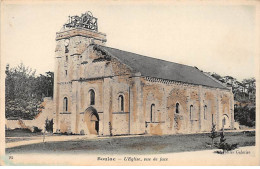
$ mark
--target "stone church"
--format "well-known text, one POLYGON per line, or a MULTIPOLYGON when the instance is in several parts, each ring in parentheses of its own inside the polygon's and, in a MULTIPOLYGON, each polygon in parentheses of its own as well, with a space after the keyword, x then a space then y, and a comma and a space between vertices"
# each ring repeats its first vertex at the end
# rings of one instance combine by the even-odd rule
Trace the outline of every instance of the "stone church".
POLYGON ((109 47, 106 46, 106 34, 99 32, 98 29, 97 19, 90 12, 77 16, 70 17, 67 23, 63 25, 62 31, 56 33, 55 65, 54 96, 53 100, 54 104, 54 133, 65 133, 90 135, 90 134, 102 136, 111 135, 147 134, 162 135, 180 133, 193 133, 211 131, 212 124, 216 124, 216 128, 219 130, 224 127, 226 129, 232 129, 234 125, 234 103, 232 91, 220 82, 212 78, 195 67, 180 64, 153 58, 109 47))

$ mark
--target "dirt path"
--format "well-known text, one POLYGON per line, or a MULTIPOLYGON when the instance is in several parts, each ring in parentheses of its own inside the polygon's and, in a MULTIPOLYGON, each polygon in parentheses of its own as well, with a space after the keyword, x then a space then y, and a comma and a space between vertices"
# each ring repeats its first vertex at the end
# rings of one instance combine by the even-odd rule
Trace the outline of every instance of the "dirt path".
MULTIPOLYGON (((95 136, 97 135, 70 135, 66 136, 62 135, 63 136, 58 135, 56 136, 48 136, 42 137, 44 136, 26 137, 6 137, 6 139, 13 139, 13 140, 17 139, 19 140, 21 138, 26 140, 20 141, 13 141, 6 143, 6 148, 11 148, 20 146, 25 145, 35 144, 39 143, 48 142, 57 142, 68 141, 75 140, 73 141, 79 140, 83 140, 88 139, 86 140, 97 139, 101 139, 112 138, 108 136, 100 137, 95 136)), ((137 137, 140 135, 132 135, 128 136, 114 136, 114 138, 121 137, 137 137)))
MULTIPOLYGON (((19 141, 6 143, 6 148, 11 148, 19 146, 26 145, 34 144, 46 142, 54 142, 65 141, 81 139, 93 139, 97 137, 89 136, 46 136, 45 138, 42 136, 38 136, 36 137, 23 137, 21 138, 31 139, 29 140, 19 141)), ((16 139, 21 137, 6 137, 9 138, 16 139)))

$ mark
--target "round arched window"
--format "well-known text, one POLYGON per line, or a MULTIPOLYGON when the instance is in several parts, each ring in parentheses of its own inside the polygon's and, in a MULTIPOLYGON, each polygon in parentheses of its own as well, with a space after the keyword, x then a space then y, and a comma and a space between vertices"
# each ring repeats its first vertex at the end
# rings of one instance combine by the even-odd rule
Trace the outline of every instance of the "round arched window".
POLYGON ((90 100, 90 105, 95 105, 95 93, 93 89, 92 88, 89 92, 90 100))
POLYGON ((119 111, 125 112, 124 111, 124 97, 121 95, 120 94, 118 99, 119 101, 119 111))
POLYGON ((68 98, 66 97, 64 97, 63 102, 63 112, 67 112, 68 110, 68 98))
POLYGON ((178 113, 179 113, 179 103, 176 103, 176 108, 175 112, 178 113))

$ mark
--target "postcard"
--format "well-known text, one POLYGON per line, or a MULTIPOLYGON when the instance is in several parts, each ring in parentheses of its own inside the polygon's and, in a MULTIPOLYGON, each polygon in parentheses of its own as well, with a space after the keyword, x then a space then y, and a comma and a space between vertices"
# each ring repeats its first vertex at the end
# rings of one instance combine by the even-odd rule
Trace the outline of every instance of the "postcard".
POLYGON ((182 165, 186 166, 241 165, 259 165, 259 83, 260 5, 259 1, 136 1, 16 1, 2 0, 1 6, 1 100, 0 165, 10 166, 23 165, 44 165, 131 166, 163 166, 182 165))

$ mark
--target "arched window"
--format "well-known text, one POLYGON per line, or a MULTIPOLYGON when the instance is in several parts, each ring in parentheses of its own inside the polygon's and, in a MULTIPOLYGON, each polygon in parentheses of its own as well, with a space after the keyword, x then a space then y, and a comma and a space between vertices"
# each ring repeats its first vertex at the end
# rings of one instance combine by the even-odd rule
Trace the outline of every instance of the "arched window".
POLYGON ((207 105, 205 105, 204 108, 204 118, 206 121, 207 117, 207 105))
POLYGON ((151 110, 150 114, 151 112, 150 117, 151 118, 150 121, 153 122, 154 122, 155 116, 155 104, 152 104, 151 106, 151 110))
POLYGON ((89 92, 90 100, 90 105, 95 105, 95 93, 93 89, 92 88, 89 92))
POLYGON ((193 118, 193 105, 190 105, 190 120, 193 120, 194 116, 193 118))
POLYGON ((63 112, 67 112, 68 110, 68 101, 67 97, 64 97, 63 102, 63 112))
POLYGON ((176 113, 179 113, 179 103, 176 103, 176 113))
POLYGON ((119 103, 119 111, 125 112, 124 111, 124 97, 121 95, 120 94, 118 99, 119 103))

